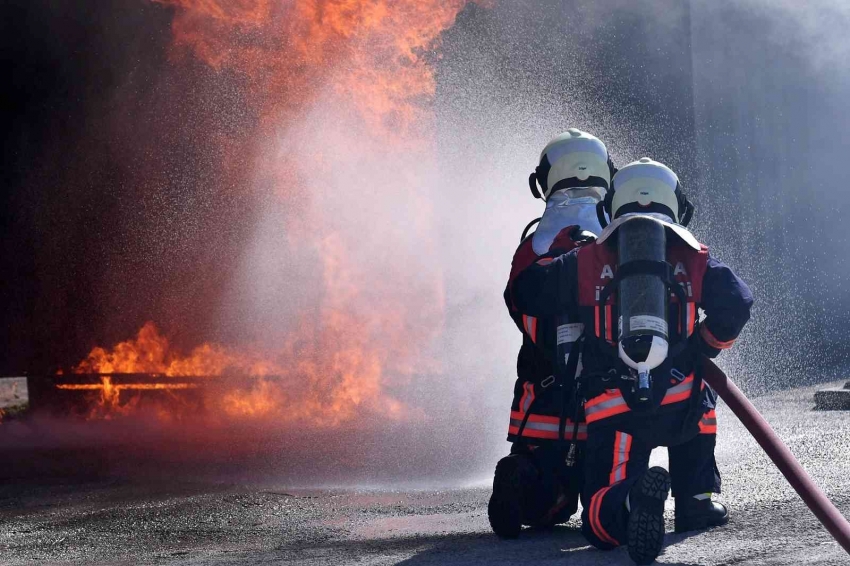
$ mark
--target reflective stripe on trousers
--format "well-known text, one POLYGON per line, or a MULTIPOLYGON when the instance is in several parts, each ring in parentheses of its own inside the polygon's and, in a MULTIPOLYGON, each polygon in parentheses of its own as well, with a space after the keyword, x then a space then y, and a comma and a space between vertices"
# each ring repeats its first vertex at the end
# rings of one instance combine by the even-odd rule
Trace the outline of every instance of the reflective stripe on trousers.
POLYGON ((716 413, 714 409, 712 409, 704 414, 699 422, 699 434, 717 434, 717 426, 716 413))
MULTIPOLYGON (((559 428, 559 417, 530 414, 523 431, 522 437, 557 440, 559 428)), ((511 411, 511 415, 509 429, 509 434, 513 435, 517 435, 523 419, 525 417, 525 413, 518 411, 511 411)), ((574 421, 568 418, 566 422, 564 433, 564 440, 573 440, 573 432, 575 425, 574 421)), ((587 427, 586 423, 580 422, 578 428, 577 440, 585 440, 587 437, 587 427)))
POLYGON ((524 413, 528 412, 529 408, 533 402, 535 397, 534 391, 534 387, 533 383, 529 382, 524 382, 523 385, 524 393, 520 400, 519 407, 521 412, 524 413))
POLYGON ((632 436, 623 432, 616 432, 615 439, 612 470, 609 476, 609 484, 612 485, 627 478, 626 467, 629 457, 632 441, 632 436))
POLYGON ((537 331, 537 318, 532 316, 522 315, 523 325, 526 332, 529 336, 534 344, 536 343, 537 331))
POLYGON ((609 535, 602 525, 599 516, 602 500, 605 494, 610 488, 609 486, 598 491, 592 496, 589 507, 588 515, 591 528, 597 537, 604 542, 615 546, 619 546, 618 541, 609 535))

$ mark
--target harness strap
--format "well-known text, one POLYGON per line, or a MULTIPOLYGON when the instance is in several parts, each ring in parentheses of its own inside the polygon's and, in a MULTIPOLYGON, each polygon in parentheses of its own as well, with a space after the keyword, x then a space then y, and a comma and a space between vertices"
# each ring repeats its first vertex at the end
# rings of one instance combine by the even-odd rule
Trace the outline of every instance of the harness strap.
POLYGON ((525 413, 517 432, 518 441, 521 442, 523 441, 523 433, 529 418, 532 413, 534 407, 536 403, 540 396, 536 395, 532 400, 528 407, 527 411, 525 413))
MULTIPOLYGON (((575 390, 577 390, 577 382, 576 377, 578 365, 578 361, 584 344, 585 333, 581 333, 583 334, 573 343, 568 357, 564 374, 564 379, 561 385, 561 402, 559 424, 559 436, 558 443, 563 444, 565 434, 566 420, 567 393, 566 380, 571 376, 576 384, 575 390)), ((576 418, 575 423, 574 437, 571 443, 576 442, 578 422, 576 418)))
MULTIPOLYGON (((682 425, 682 433, 684 433, 688 424, 699 409, 699 405, 702 396, 701 393, 703 378, 703 367, 699 355, 694 356, 696 361, 693 373, 694 377, 691 390, 688 409, 684 417, 682 425)), ((694 334, 696 335, 696 330, 694 334)))
POLYGON ((580 412, 583 407, 583 397, 580 385, 581 385, 580 381, 576 379, 575 393, 574 397, 575 407, 573 420, 574 424, 572 435, 567 455, 566 464, 569 468, 575 465, 578 458, 578 442, 579 416, 580 412))

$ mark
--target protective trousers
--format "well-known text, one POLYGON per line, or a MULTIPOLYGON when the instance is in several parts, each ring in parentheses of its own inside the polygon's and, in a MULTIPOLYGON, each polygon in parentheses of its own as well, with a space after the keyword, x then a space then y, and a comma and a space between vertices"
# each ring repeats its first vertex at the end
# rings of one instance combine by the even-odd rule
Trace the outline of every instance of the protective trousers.
POLYGON ((525 454, 531 456, 538 475, 534 481, 522 486, 524 498, 523 511, 524 524, 535 526, 549 526, 567 522, 572 515, 576 513, 584 479, 583 460, 584 442, 578 442, 576 456, 572 466, 566 465, 566 450, 552 446, 528 446, 522 443, 513 443, 511 450, 511 454, 525 454))
POLYGON ((673 497, 690 497, 703 493, 720 493, 721 482, 714 456, 716 437, 716 417, 713 409, 696 416, 700 420, 692 426, 683 426, 683 421, 687 416, 687 402, 678 410, 658 415, 631 414, 611 426, 603 421, 589 429, 585 455, 585 480, 582 493, 582 531, 587 540, 597 548, 608 550, 627 542, 626 532, 629 512, 626 503, 630 488, 647 469, 652 448, 668 446, 669 464, 673 497))

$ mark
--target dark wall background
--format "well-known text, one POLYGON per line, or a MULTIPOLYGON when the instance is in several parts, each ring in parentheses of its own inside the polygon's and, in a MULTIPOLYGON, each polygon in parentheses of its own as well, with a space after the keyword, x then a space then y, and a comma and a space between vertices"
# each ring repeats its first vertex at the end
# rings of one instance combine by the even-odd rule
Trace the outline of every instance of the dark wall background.
POLYGON ((740 372, 746 372, 752 388, 762 389, 845 376, 850 296, 847 292, 847 251, 850 241, 844 220, 850 210, 850 171, 843 165, 849 150, 844 132, 850 124, 847 102, 850 91, 850 73, 844 63, 850 47, 845 31, 850 28, 850 6, 843 2, 820 0, 807 3, 692 0, 693 83, 700 195, 704 203, 701 228, 718 253, 729 260, 751 284, 759 302, 744 338, 747 347, 730 356, 740 372))
POLYGON ((457 115, 459 108, 471 116, 476 135, 483 126, 505 137, 543 139, 543 143, 569 126, 583 127, 603 139, 619 164, 627 163, 649 152, 673 166, 686 181, 695 178, 692 165, 695 157, 689 3, 681 0, 607 0, 598 3, 585 0, 522 1, 497 3, 490 9, 471 4, 459 17, 455 27, 444 33, 442 56, 437 65, 438 86, 437 107, 446 106, 457 115))
POLYGON ((185 59, 172 66, 169 53, 171 11, 161 5, 135 0, 75 3, 40 0, 3 2, 0 6, 0 47, 3 83, 0 125, 2 132, 2 202, 0 275, 0 373, 51 371, 57 366, 75 364, 93 345, 114 343, 130 336, 148 319, 169 331, 179 326, 184 332, 170 334, 191 344, 215 337, 209 305, 223 288, 252 217, 250 195, 230 181, 245 164, 239 154, 232 156, 231 177, 222 175, 221 139, 240 140, 243 125, 253 120, 240 103, 236 79, 185 59))

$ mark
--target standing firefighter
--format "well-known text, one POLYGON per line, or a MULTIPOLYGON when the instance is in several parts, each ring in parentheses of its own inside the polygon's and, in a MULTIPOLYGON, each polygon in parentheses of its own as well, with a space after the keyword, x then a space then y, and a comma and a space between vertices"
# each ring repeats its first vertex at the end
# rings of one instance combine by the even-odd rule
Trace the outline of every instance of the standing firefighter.
POLYGON ((585 482, 582 490, 583 532, 592 545, 605 550, 627 543, 630 556, 639 565, 653 562, 662 548, 664 533, 663 507, 672 483, 676 532, 724 524, 729 518, 725 507, 711 500, 711 493, 719 493, 720 479, 713 456, 716 437, 715 394, 701 381, 699 355, 715 356, 732 345, 748 319, 753 296, 747 286, 726 266, 709 255, 708 250, 684 228, 693 212, 679 185, 677 176, 663 164, 644 158, 619 170, 602 206, 612 220, 595 243, 560 256, 545 265, 534 264, 518 275, 510 290, 514 305, 529 316, 548 317, 577 313, 586 330, 572 351, 581 350, 583 367, 579 378, 588 430, 585 452, 585 482), (670 473, 659 467, 647 469, 651 450, 660 445, 669 447, 670 473), (699 308, 706 315, 699 321, 699 308))
POLYGON ((511 410, 508 439, 512 443, 511 454, 497 463, 493 492, 488 508, 490 524, 497 535, 508 538, 518 536, 522 525, 546 526, 565 522, 576 512, 582 479, 581 451, 578 446, 571 448, 571 441, 585 439, 586 430, 580 414, 576 414, 574 381, 575 367, 571 374, 566 367, 566 356, 573 342, 581 333, 579 320, 566 316, 529 316, 517 309, 510 298, 514 281, 528 266, 545 263, 575 248, 592 242, 602 229, 595 209, 605 196, 615 170, 604 144, 593 136, 576 129, 571 129, 552 140, 543 150, 539 165, 529 179, 532 195, 546 200, 546 209, 534 234, 523 239, 514 256, 505 298, 510 314, 524 336, 517 363, 517 378, 511 410))

